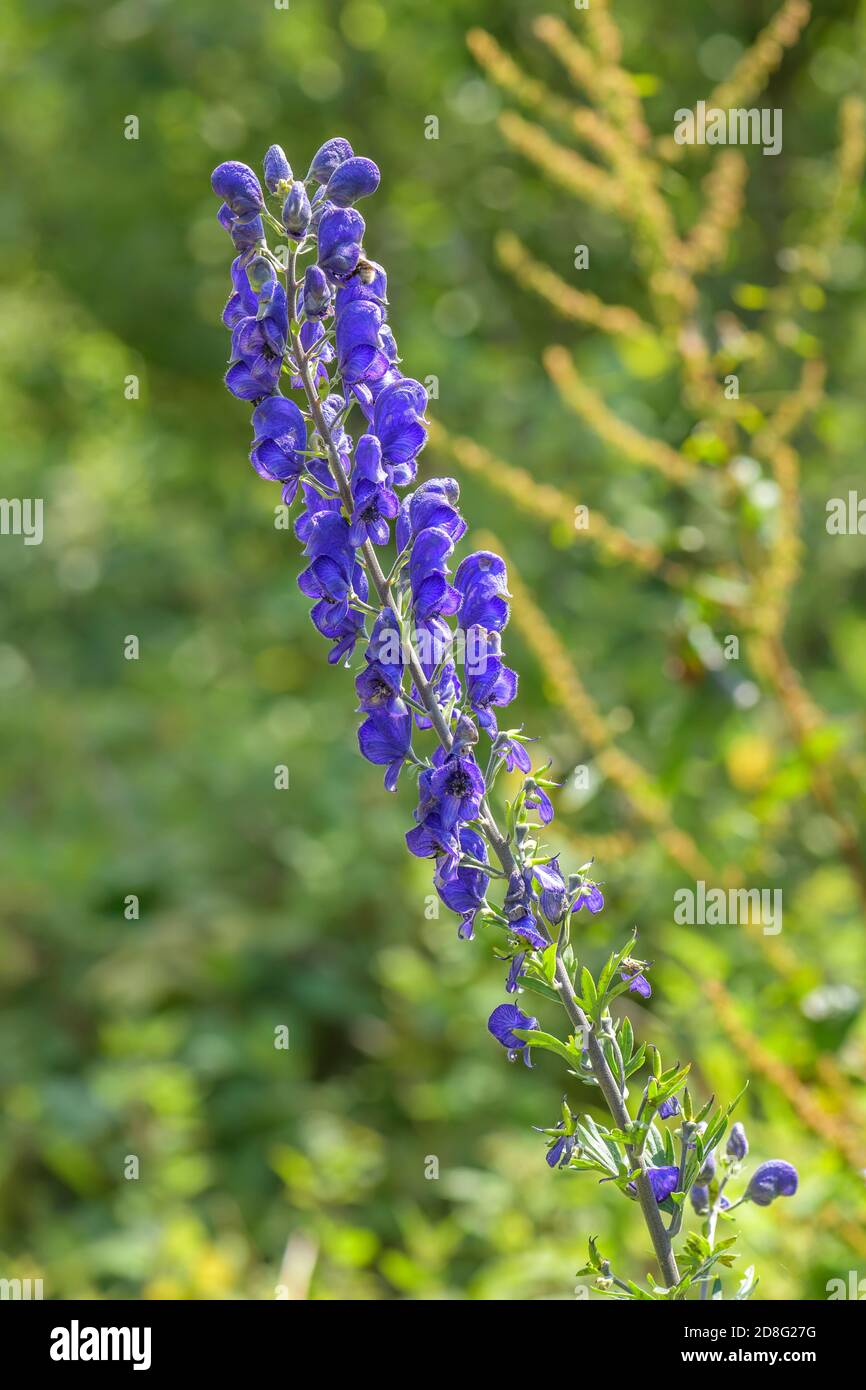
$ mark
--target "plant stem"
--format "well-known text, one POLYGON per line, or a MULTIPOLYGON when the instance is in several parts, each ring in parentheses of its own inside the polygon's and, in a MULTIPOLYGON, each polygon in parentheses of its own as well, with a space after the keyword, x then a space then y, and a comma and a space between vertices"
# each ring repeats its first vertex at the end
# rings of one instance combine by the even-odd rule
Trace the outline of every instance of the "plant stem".
MULTIPOLYGON (((626 1130, 631 1121, 623 1096, 588 1019, 579 1006, 564 962, 558 960, 556 976, 566 1010, 572 1023, 586 1038, 592 1069, 614 1121, 619 1128, 626 1130)), ((665 1284, 669 1287, 679 1282, 678 1267, 647 1175, 644 1158, 627 1145, 629 1160, 639 1170, 636 1182, 639 1201, 665 1284)), ((292 342, 295 359, 313 420, 325 447, 343 504, 350 516, 353 509, 351 490, 341 457, 335 445, 316 390, 311 379, 308 360, 297 333, 292 333, 292 342)), ((425 676, 413 644, 408 640, 405 645, 408 665, 417 691, 445 751, 450 752, 453 740, 434 693, 425 676)), ((509 878, 517 866, 508 841, 501 831, 485 797, 482 802, 479 818, 505 874, 509 878)), ((381 605, 395 609, 390 583, 384 574, 372 543, 367 539, 362 547, 369 573, 381 605)), ((291 308, 294 312, 296 289, 295 278, 296 256, 295 252, 289 256, 287 276, 291 308)))

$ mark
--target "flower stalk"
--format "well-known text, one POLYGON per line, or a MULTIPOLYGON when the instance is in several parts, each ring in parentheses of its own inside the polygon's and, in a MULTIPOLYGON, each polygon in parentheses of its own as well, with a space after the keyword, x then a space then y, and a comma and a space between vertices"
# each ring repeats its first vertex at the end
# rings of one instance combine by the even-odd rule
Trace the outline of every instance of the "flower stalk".
MULTIPOLYGON (((649 999, 648 963, 633 958, 634 940, 610 957, 597 979, 576 960, 569 938, 573 913, 601 911, 605 898, 586 865, 566 878, 542 838, 554 814, 546 768, 533 770, 522 729, 500 730, 497 713, 513 702, 518 674, 504 664, 501 635, 511 616, 505 563, 491 551, 477 551, 462 559, 451 581, 448 560, 465 531, 455 479, 431 479, 399 498, 414 478, 427 435, 425 389, 400 371, 396 342, 387 321, 386 273, 363 250, 364 221, 353 205, 376 190, 380 171, 338 137, 316 152, 305 180, 296 180, 279 145, 265 157, 265 184, 281 206, 280 218, 267 208, 257 177, 248 166, 231 161, 215 169, 211 184, 223 201, 218 217, 238 249, 224 320, 233 333, 226 385, 235 396, 254 403, 252 465, 261 476, 280 483, 287 506, 304 497, 294 528, 309 561, 297 581, 314 604, 310 618, 332 645, 329 661, 348 665, 360 640, 365 661, 355 679, 363 721, 358 731, 360 752, 385 769, 385 788, 394 792, 402 770, 418 778, 418 807, 405 843, 412 854, 434 862, 434 885, 442 901, 460 917, 459 936, 471 940, 477 924, 504 935, 509 963, 506 993, 540 993, 564 1006, 572 1031, 565 1042, 544 1031, 515 1004, 502 1004, 491 1013, 487 1029, 513 1059, 552 1050, 582 1079, 599 1087, 613 1123, 606 1129, 564 1107, 546 1156, 549 1166, 598 1171, 640 1206, 664 1282, 648 1292, 610 1273, 609 1261, 591 1263, 599 1291, 630 1297, 681 1297, 718 1262, 711 1246, 681 1274, 671 1239, 679 1230, 685 1196, 727 1125, 728 1114, 705 1109, 704 1135, 695 1140, 696 1157, 671 1166, 671 1135, 654 1123, 673 1114, 688 1068, 663 1070, 657 1049, 635 1120, 628 1108, 628 1079, 646 1066, 647 1047, 636 1045, 628 1019, 614 1019, 610 1006, 624 991, 649 999), (501 827, 490 800, 501 769, 523 776, 501 827), (265 224, 286 232, 291 249, 284 263, 267 246, 265 224), (424 757, 413 747, 413 736, 433 732, 436 747, 424 757), (345 427, 357 407, 364 432, 353 442, 345 427), (393 539, 397 558, 383 567, 378 550, 393 539), (502 904, 487 901, 492 882, 504 885, 502 904), (300 275, 300 256, 314 251, 316 258, 300 275), (286 385, 301 396, 301 405, 280 389, 286 385)), ((763 1203, 769 1183, 752 1199, 763 1203)))

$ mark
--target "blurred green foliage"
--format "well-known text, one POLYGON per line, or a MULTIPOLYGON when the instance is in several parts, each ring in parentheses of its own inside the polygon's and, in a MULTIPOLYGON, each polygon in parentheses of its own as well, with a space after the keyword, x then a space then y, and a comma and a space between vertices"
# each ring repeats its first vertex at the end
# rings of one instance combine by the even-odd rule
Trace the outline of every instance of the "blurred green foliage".
MULTIPOLYGON (((526 0, 291 0, 290 8, 160 0, 7 0, 1 16, 4 288, 0 308, 5 497, 45 497, 45 544, 0 538, 3 785, 0 1067, 5 1107, 0 1165, 0 1275, 43 1276, 47 1297, 268 1297, 493 1299, 571 1298, 590 1232, 638 1273, 650 1263, 636 1210, 578 1175, 549 1173, 533 1125, 554 1123, 563 1079, 555 1058, 511 1070, 483 1028, 504 974, 484 941, 458 944, 449 914, 428 921, 429 869, 404 853, 411 788, 390 799, 356 753, 350 676, 328 666, 295 584, 297 544, 271 523, 276 495, 247 468, 248 412, 221 389, 229 243, 215 223, 209 172, 223 157, 259 161, 274 139, 302 166, 323 138, 340 132, 382 166, 382 190, 367 208, 369 253, 389 267, 391 315, 407 371, 441 381, 435 415, 545 479, 604 497, 626 530, 660 540, 679 522, 655 479, 615 470, 601 445, 561 409, 538 358, 553 336, 548 311, 495 266, 490 244, 501 227, 516 229, 566 277, 576 241, 593 243, 593 290, 611 302, 636 303, 637 279, 617 230, 555 189, 505 147, 495 124, 501 101, 465 50, 465 29, 481 23, 556 84, 562 80, 531 38, 526 0), (278 763, 290 767, 290 790, 273 790, 278 763), (123 917, 127 894, 140 897, 140 920, 123 917), (123 659, 127 635, 140 638, 140 660, 123 659), (124 398, 127 375, 141 378, 140 400, 124 398), (440 118, 439 140, 423 138, 428 114, 440 118), (123 138, 128 114, 140 118, 140 138, 123 138), (290 1049, 274 1049, 278 1026, 290 1028, 290 1049), (138 1181, 123 1176, 129 1154, 140 1160, 138 1181)), ((467 517, 501 534, 597 698, 689 824, 736 858, 768 817, 786 821, 774 869, 786 892, 786 946, 799 964, 782 979, 737 928, 675 928, 671 895, 683 878, 651 839, 599 869, 609 907, 584 933, 591 963, 637 922, 658 989, 648 1009, 631 1006, 637 1032, 695 1064, 697 1092, 733 1095, 751 1068, 695 986, 695 970, 727 980, 744 1023, 833 1110, 842 1085, 863 1132, 863 916, 823 815, 805 800, 793 753, 754 729, 710 681, 697 697, 670 670, 676 619, 670 595, 614 568, 567 548, 474 478, 462 479, 467 517), (838 1086, 822 1094, 822 1053, 832 1055, 838 1086)), ((862 477, 862 380, 866 365, 862 213, 833 289, 813 324, 830 360, 829 394, 803 455, 807 581, 797 591, 790 629, 807 682, 832 715, 850 718, 866 694, 863 538, 827 542, 823 505, 862 477)), ((714 291, 723 305, 735 283, 772 283, 777 254, 819 200, 834 146, 837 102, 862 79, 866 17, 859 4, 829 0, 771 82, 770 99, 785 110, 784 154, 758 162, 747 214, 714 291)), ((763 1297, 824 1297, 825 1283, 866 1260, 862 1177, 793 1110, 783 1088, 757 1075, 741 1109, 756 1157, 786 1156, 803 1171, 797 1201, 743 1214, 743 1264, 758 1263, 763 1297)), ((707 93, 773 11, 768 3, 621 3, 627 62, 641 73, 656 130, 669 130, 672 109, 707 93)), ((642 429, 675 439, 683 413, 667 379, 638 362, 629 388, 610 341, 559 326, 561 341, 579 340, 582 365, 642 429)), ((587 754, 548 699, 543 677, 515 633, 508 649, 522 670, 520 716, 564 775, 587 754)), ((604 784, 584 806, 563 793, 560 823, 586 840, 625 828, 623 801, 604 784)), ((572 1082, 572 1107, 596 1102, 572 1082)))

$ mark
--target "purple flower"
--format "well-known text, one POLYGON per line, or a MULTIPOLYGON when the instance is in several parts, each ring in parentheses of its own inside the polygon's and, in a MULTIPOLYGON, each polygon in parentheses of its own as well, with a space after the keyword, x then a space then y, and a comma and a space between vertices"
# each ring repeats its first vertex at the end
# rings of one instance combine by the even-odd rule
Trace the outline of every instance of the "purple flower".
POLYGON ((228 161, 219 165, 212 173, 211 182, 214 191, 237 217, 248 219, 259 213, 264 206, 264 199, 259 181, 253 170, 247 165, 237 161, 228 161))
POLYGON ((528 867, 522 872, 516 869, 511 873, 503 905, 503 911, 509 923, 509 931, 527 943, 530 948, 536 950, 544 950, 550 941, 538 930, 536 918, 533 912, 534 897, 532 882, 534 870, 528 867))
POLYGON ((412 854, 420 858, 436 857, 439 864, 439 871, 445 879, 459 866, 459 841, 453 827, 448 828, 443 825, 439 816, 435 811, 430 811, 413 829, 407 832, 405 836, 407 847, 412 854))
POLYGON ((427 403, 426 389, 418 382, 409 378, 400 378, 385 387, 376 399, 373 411, 372 429, 382 444, 383 458, 386 463, 395 465, 412 463, 423 448, 427 437, 427 428, 422 419, 427 403))
POLYGON ((365 654, 366 660, 383 666, 388 673, 388 679, 393 683, 401 683, 403 672, 403 652, 401 630, 395 613, 390 607, 383 607, 376 619, 365 654))
POLYGON ((284 151, 278 144, 274 144, 267 150, 263 163, 263 170, 265 183, 269 191, 275 195, 281 191, 281 185, 290 183, 292 179, 292 171, 284 151))
POLYGON ((550 943, 547 938, 540 933, 537 928, 536 919, 531 911, 526 911, 522 916, 509 921, 509 931, 527 943, 531 950, 544 950, 550 943))
POLYGON ((629 985, 629 992, 637 994, 644 998, 650 998, 652 991, 649 982, 641 971, 647 967, 641 963, 627 960, 623 962, 620 971, 620 978, 629 985))
POLYGON ((715 1176, 716 1170, 716 1160, 714 1151, 709 1151, 704 1158, 702 1167, 698 1174, 697 1179, 698 1184, 703 1185, 707 1185, 712 1181, 715 1176))
POLYGON ((340 137, 334 137, 325 142, 319 149, 314 156, 307 175, 307 180, 314 180, 321 184, 326 184, 336 169, 344 162, 353 156, 353 150, 348 141, 340 137))
POLYGON ((281 215, 283 224, 289 237, 294 240, 301 240, 305 237, 310 224, 312 214, 309 200, 304 183, 296 180, 292 185, 284 202, 281 215))
POLYGON ((510 967, 506 980, 505 988, 507 993, 514 993, 518 990, 519 981, 524 972, 524 966, 526 955, 529 953, 525 950, 521 950, 516 952, 511 959, 510 967))
POLYGON ((743 1161, 749 1152, 749 1147, 745 1129, 741 1122, 736 1122, 732 1127, 726 1145, 726 1151, 727 1155, 737 1161, 743 1161))
POLYGON ((348 305, 342 313, 338 314, 336 322, 336 345, 338 362, 346 385, 353 386, 358 383, 377 380, 387 372, 389 365, 388 358, 383 348, 381 333, 384 320, 384 311, 373 301, 357 300, 348 305))
POLYGON ((768 1206, 779 1196, 792 1196, 798 1189, 798 1172, 790 1163, 783 1160, 769 1160, 759 1165, 752 1175, 744 1197, 762 1207, 768 1206))
POLYGON ((223 204, 217 215, 217 219, 220 223, 230 234, 236 249, 240 252, 248 251, 263 241, 265 236, 264 227, 261 217, 255 216, 248 219, 242 219, 233 214, 226 204, 223 204))
POLYGON ((479 626, 490 631, 501 631, 507 624, 509 616, 509 606, 506 600, 507 590, 507 576, 504 561, 492 552, 480 551, 469 555, 460 564, 455 575, 455 586, 463 596, 459 612, 459 624, 465 631, 474 626, 479 626))
MULTIPOLYGON (((656 1202, 660 1204, 666 1200, 673 1193, 677 1186, 679 1178, 679 1168, 676 1166, 648 1167, 647 1174, 656 1202)), ((636 1192, 636 1185, 632 1182, 629 1186, 630 1192, 636 1192)))
POLYGON ((318 264, 325 273, 335 280, 341 280, 352 274, 356 267, 361 254, 361 244, 365 229, 364 218, 354 209, 332 208, 322 216, 318 226, 318 264))
POLYGON ((253 447, 250 456, 254 468, 263 478, 286 483, 283 500, 291 503, 304 465, 303 451, 306 447, 306 424, 299 408, 294 402, 281 396, 271 396, 259 404, 253 412, 252 421, 254 433, 253 447))
POLYGON ((238 318, 232 329, 230 367, 225 379, 228 389, 241 399, 258 400, 276 390, 280 375, 288 328, 288 317, 285 291, 281 285, 276 284, 264 309, 258 308, 256 314, 238 318))
POLYGON ((363 613, 351 607, 350 598, 354 592, 363 602, 367 595, 367 582, 365 572, 354 560, 354 550, 349 541, 349 527, 344 518, 334 511, 322 509, 310 516, 305 552, 312 562, 298 577, 298 586, 307 596, 317 600, 311 612, 311 619, 319 631, 335 643, 328 658, 332 664, 350 653, 363 628, 363 613))
POLYGON ((391 711, 383 709, 370 714, 358 730, 358 740, 361 753, 369 762, 387 767, 384 781, 385 789, 395 791, 400 772, 411 745, 412 723, 408 708, 399 700, 391 711))
POLYGON ((353 545, 361 545, 365 538, 377 545, 386 545, 390 538, 389 522, 396 516, 399 504, 396 496, 388 487, 361 479, 353 489, 355 505, 351 517, 350 539, 353 545))
POLYGON ((544 825, 550 824, 554 816, 554 809, 551 801, 545 790, 538 785, 532 778, 527 778, 525 784, 526 788, 525 805, 527 809, 538 811, 540 822, 544 825))
POLYGON ((546 864, 533 865, 533 877, 541 888, 540 901, 541 910, 547 921, 554 925, 558 925, 568 911, 568 896, 564 879, 559 867, 559 859, 558 854, 546 864))
POLYGON ((377 303, 384 309, 387 305, 387 278, 385 270, 380 264, 365 259, 359 263, 356 273, 347 281, 338 287, 335 302, 335 311, 338 315, 350 303, 359 299, 370 300, 377 303))
POLYGON ((364 197, 368 196, 375 192, 380 182, 380 171, 372 160, 362 157, 351 157, 342 161, 330 176, 325 193, 326 198, 339 207, 347 207, 364 197))
POLYGON ((512 1030, 518 1028, 525 1030, 533 1030, 538 1028, 538 1019, 526 1015, 514 1004, 500 1004, 491 1014, 488 1021, 488 1030, 509 1052, 509 1060, 513 1060, 520 1052, 524 1052, 524 1061, 530 1066, 529 1051, 526 1041, 516 1036, 512 1030))
POLYGON ((435 478, 423 483, 416 491, 405 496, 401 504, 396 529, 396 539, 398 550, 405 550, 413 536, 430 527, 434 527, 445 532, 456 545, 465 532, 466 524, 455 505, 459 497, 459 487, 456 480, 435 478))
POLYGON ((691 1204, 694 1210, 699 1216, 707 1213, 709 1209, 709 1191, 708 1187, 700 1185, 694 1185, 690 1190, 690 1198, 691 1204))
POLYGON ((494 750, 498 756, 502 758, 508 771, 512 772, 516 769, 524 773, 530 773, 532 764, 527 751, 522 742, 501 733, 495 741, 494 750))
POLYGON ((481 725, 492 739, 498 734, 498 726, 493 707, 506 707, 517 697, 518 675, 501 661, 501 639, 498 632, 489 633, 479 627, 472 627, 466 633, 466 660, 467 692, 470 704, 481 725))
POLYGON ((577 1140, 574 1135, 563 1135, 554 1140, 553 1144, 549 1147, 545 1156, 547 1164, 552 1168, 564 1168, 568 1166, 577 1140))
POLYGON ((257 255, 247 266, 247 277, 250 285, 257 296, 259 305, 267 304, 271 302, 279 284, 273 264, 263 256, 257 255))
POLYGON ((435 809, 444 828, 450 829, 458 824, 475 819, 486 790, 482 772, 472 758, 447 756, 440 766, 434 768, 429 781, 429 794, 435 804, 435 809))
POLYGON ((304 508, 297 517, 294 526, 295 534, 300 541, 306 544, 310 537, 316 515, 321 512, 331 512, 339 514, 341 510, 342 504, 339 497, 323 497, 317 489, 305 481, 302 485, 302 491, 304 499, 304 508))
POLYGON ((675 1116, 680 1113, 680 1104, 678 1099, 674 1096, 666 1100, 659 1106, 657 1114, 659 1119, 667 1119, 675 1116))
MULTIPOLYGON (((471 939, 473 935, 475 918, 484 905, 489 878, 483 871, 468 865, 462 865, 437 885, 437 890, 442 901, 453 911, 461 915, 462 919, 458 932, 462 939, 471 939)), ((465 827, 460 830, 459 841, 461 850, 481 863, 487 863, 486 845, 481 836, 469 828, 465 827)))
POLYGON ((598 885, 590 880, 582 878, 579 886, 578 893, 572 911, 578 911, 585 906, 591 914, 596 914, 604 908, 604 897, 598 885))
POLYGON ((391 713, 398 712, 398 706, 403 704, 400 698, 401 688, 399 682, 395 683, 389 671, 378 662, 369 662, 365 669, 355 678, 355 687, 360 701, 359 710, 368 713, 375 713, 381 710, 391 713))
POLYGON ((302 296, 303 311, 308 319, 320 319, 326 316, 330 306, 331 295, 326 276, 318 265, 308 265, 305 272, 302 296))
POLYGON ((243 318, 256 316, 258 306, 258 300, 250 285, 245 267, 240 256, 232 263, 231 274, 233 289, 223 312, 223 323, 232 330, 243 318))
POLYGON ((422 622, 429 617, 454 614, 459 601, 459 595, 446 579, 448 568, 445 562, 453 549, 453 542, 446 532, 434 527, 425 529, 415 539, 408 567, 416 621, 422 622))
MULTIPOLYGON (((450 657, 452 646, 452 630, 445 619, 434 613, 415 623, 415 644, 422 669, 440 706, 452 699, 457 703, 461 693, 461 687, 454 661, 450 657)), ((416 723, 419 729, 428 729, 432 727, 432 720, 426 716, 416 713, 416 723)), ((421 697, 413 684, 413 695, 419 702, 421 697)), ((452 752, 458 752, 455 742, 452 752)))

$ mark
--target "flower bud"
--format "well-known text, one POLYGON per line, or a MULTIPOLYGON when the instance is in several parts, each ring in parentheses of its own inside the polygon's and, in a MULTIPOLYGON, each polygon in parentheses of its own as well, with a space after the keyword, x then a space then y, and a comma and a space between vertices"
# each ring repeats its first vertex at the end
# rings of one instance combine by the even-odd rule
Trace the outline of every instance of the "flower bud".
POLYGON ((732 1127, 726 1146, 726 1152, 729 1157, 737 1161, 741 1161, 747 1156, 749 1149, 746 1133, 743 1124, 737 1121, 732 1127))
POLYGON ((473 721, 465 714, 461 714, 456 725, 451 752, 455 756, 478 743, 479 736, 477 728, 473 721))
POLYGON ((212 173, 211 181, 214 192, 221 197, 235 215, 244 218, 255 216, 264 206, 264 199, 257 176, 249 166, 237 161, 228 161, 219 165, 212 173))
POLYGON ((697 1214, 705 1214, 709 1209, 709 1192, 707 1186, 699 1185, 694 1185, 690 1191, 690 1199, 692 1207, 697 1214))
POLYGON ((331 176, 326 189, 326 198, 337 206, 348 207, 360 199, 374 193, 379 186, 380 178, 379 169, 373 161, 362 157, 353 157, 340 164, 331 176))
POLYGON ((704 1158, 703 1165, 698 1175, 697 1182, 701 1185, 705 1185, 711 1182, 715 1176, 716 1168, 716 1160, 714 1151, 710 1151, 704 1158))
POLYGON ((325 273, 316 265, 309 265, 305 272, 303 291, 303 306, 307 319, 319 319, 325 316, 330 305, 330 291, 325 273))
POLYGON ((665 1119, 676 1116, 680 1111, 680 1105, 677 1097, 673 1096, 663 1102, 658 1109, 658 1118, 665 1119))
POLYGON ((268 149, 263 162, 263 168, 265 184, 271 193, 275 194, 286 191, 293 178, 292 171, 284 151, 281 146, 274 144, 268 149), (285 190, 282 185, 286 186, 285 190))
POLYGON ((311 211, 309 199, 303 182, 297 181, 292 184, 282 210, 282 222, 289 236, 299 241, 305 237, 311 220, 311 211))
POLYGON ((348 141, 340 137, 334 137, 323 144, 313 157, 307 177, 321 184, 326 184, 334 172, 340 165, 353 156, 353 150, 348 141))
POLYGON ((247 268, 247 275, 250 285, 256 293, 265 298, 269 298, 276 283, 276 275, 272 264, 265 257, 256 256, 247 268))
POLYGON ((759 1165, 751 1177, 744 1197, 762 1207, 769 1206, 778 1196, 792 1196, 798 1189, 798 1172, 792 1165, 783 1160, 769 1160, 759 1165))

